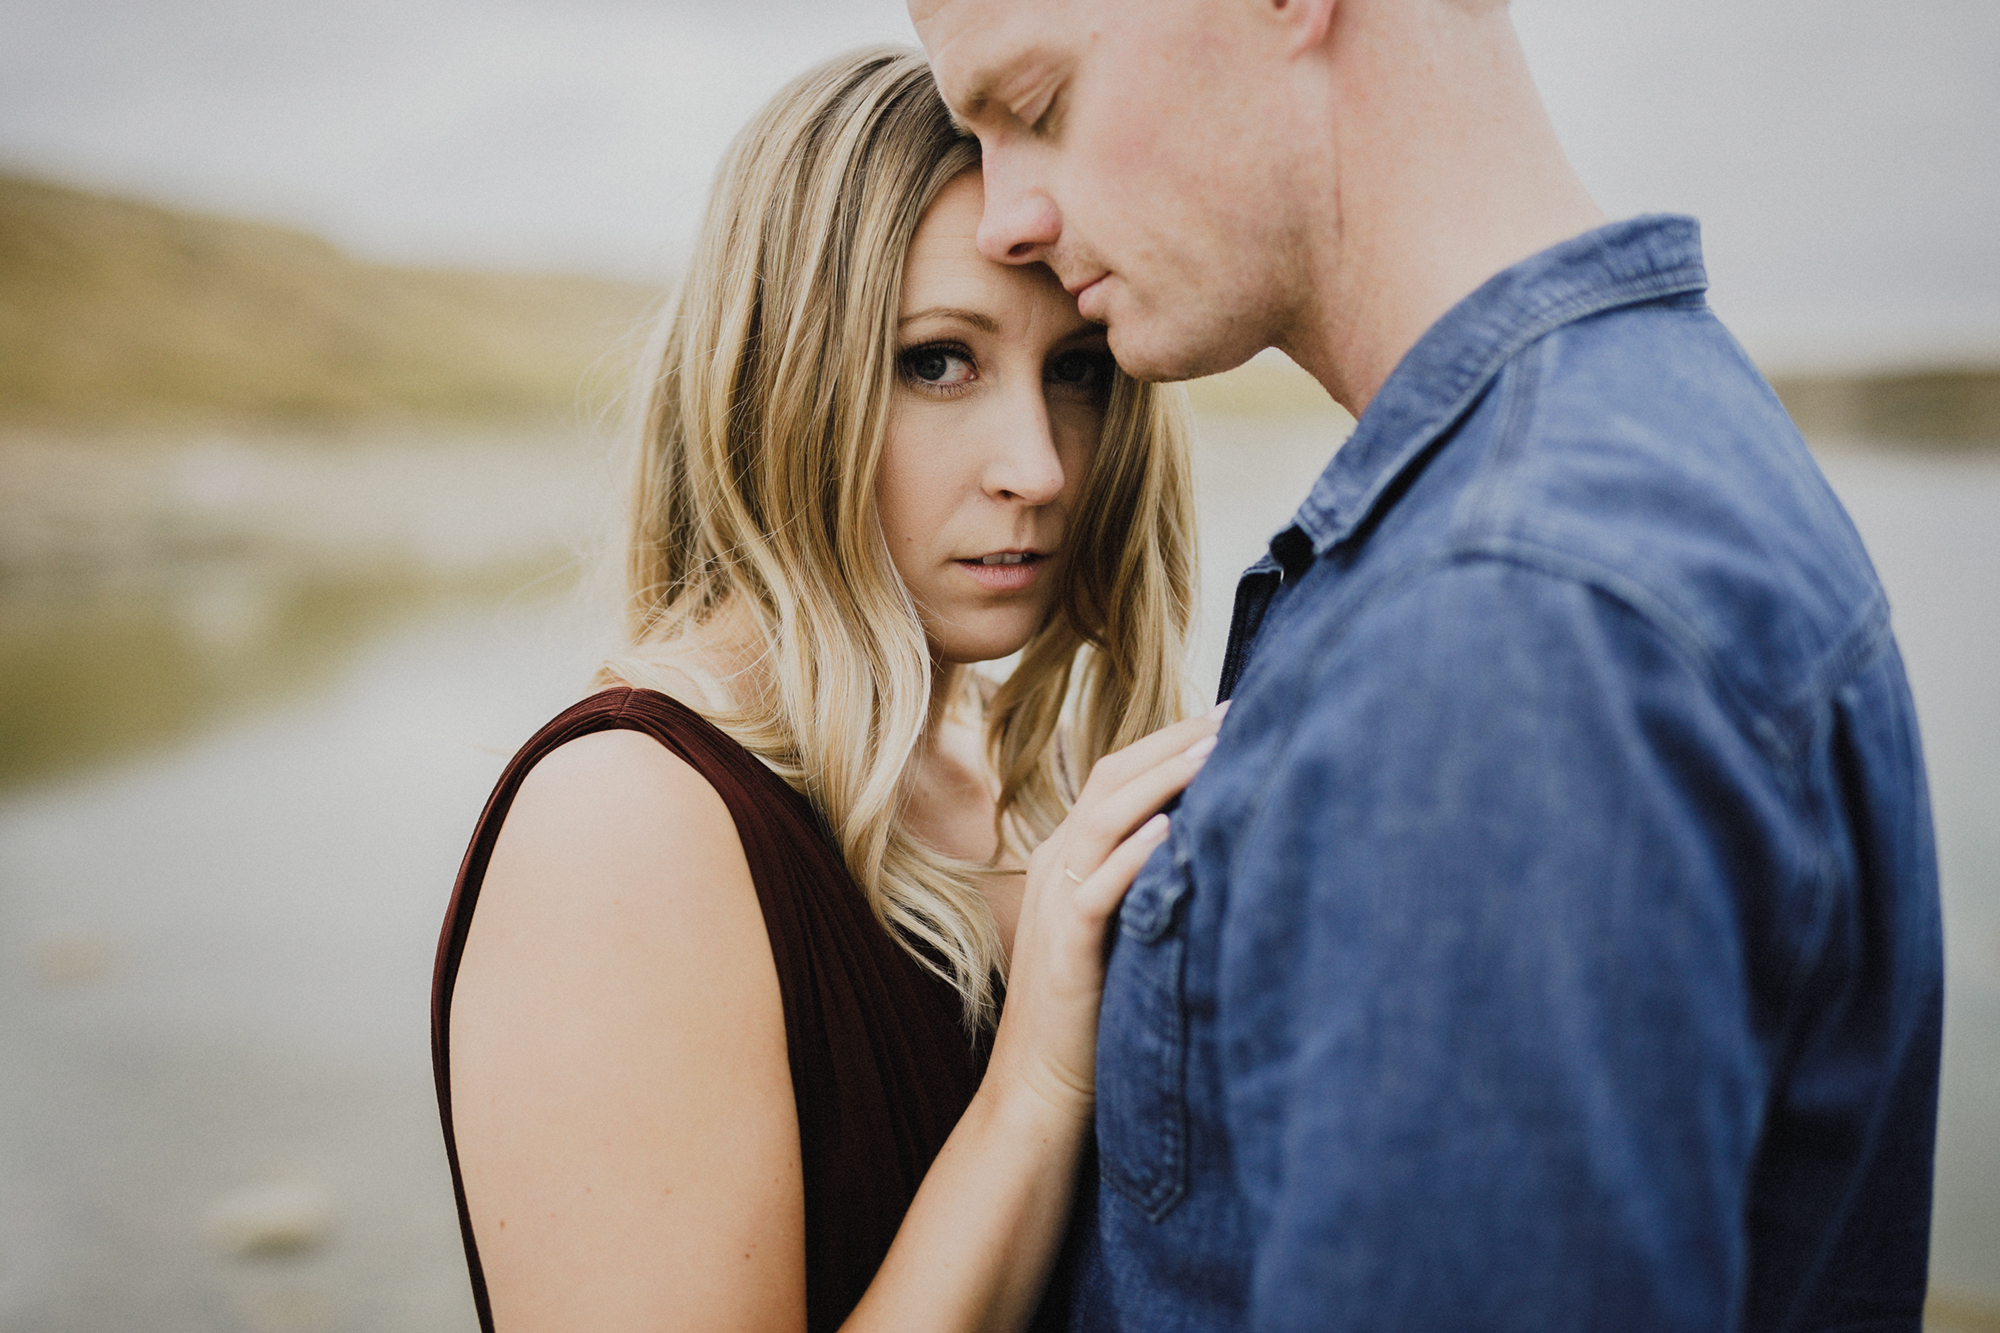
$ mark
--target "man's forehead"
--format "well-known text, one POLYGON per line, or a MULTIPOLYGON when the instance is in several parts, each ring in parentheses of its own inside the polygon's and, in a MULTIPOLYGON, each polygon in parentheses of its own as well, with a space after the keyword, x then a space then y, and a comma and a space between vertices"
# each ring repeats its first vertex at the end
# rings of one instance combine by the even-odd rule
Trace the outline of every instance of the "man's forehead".
POLYGON ((908 8, 913 24, 920 29, 937 28, 959 33, 969 30, 993 30, 1030 11, 1039 11, 1034 17, 1046 19, 1048 10, 1055 7, 1043 0, 908 0, 908 8))
POLYGON ((1063 42, 1071 5, 1051 0, 910 0, 909 11, 936 73, 941 90, 954 109, 965 109, 993 95, 994 86, 1025 58, 1048 53, 1063 42))

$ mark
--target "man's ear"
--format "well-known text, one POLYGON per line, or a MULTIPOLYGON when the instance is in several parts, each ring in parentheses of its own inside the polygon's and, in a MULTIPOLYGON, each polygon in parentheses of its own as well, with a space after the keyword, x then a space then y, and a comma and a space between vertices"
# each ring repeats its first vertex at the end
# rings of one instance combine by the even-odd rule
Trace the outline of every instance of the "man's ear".
POLYGON ((1259 0, 1268 18, 1283 29, 1285 48, 1288 54, 1297 54, 1318 46, 1324 42, 1330 29, 1339 0, 1259 0))

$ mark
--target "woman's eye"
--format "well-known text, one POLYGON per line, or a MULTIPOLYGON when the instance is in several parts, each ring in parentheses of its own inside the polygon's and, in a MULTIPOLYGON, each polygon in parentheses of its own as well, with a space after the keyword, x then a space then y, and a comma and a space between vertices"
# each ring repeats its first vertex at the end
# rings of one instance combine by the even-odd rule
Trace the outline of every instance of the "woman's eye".
POLYGON ((945 346, 924 346, 905 351, 900 358, 904 372, 911 378, 929 385, 947 387, 967 383, 974 377, 972 361, 960 350, 945 346))
POLYGON ((1100 392, 1107 389, 1110 382, 1113 362, 1109 354, 1101 351, 1068 351, 1059 354, 1050 360, 1045 371, 1046 378, 1054 384, 1100 392))

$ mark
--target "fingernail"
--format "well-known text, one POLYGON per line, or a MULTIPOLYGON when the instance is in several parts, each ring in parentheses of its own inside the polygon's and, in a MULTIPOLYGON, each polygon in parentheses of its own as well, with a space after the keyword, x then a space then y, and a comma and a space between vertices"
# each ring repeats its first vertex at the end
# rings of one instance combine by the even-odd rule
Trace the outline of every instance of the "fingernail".
POLYGON ((1224 700, 1211 707, 1206 716, 1212 719, 1221 719, 1229 709, 1232 700, 1224 700))
POLYGON ((1163 837, 1169 829, 1169 817, 1164 813, 1157 813, 1142 825, 1139 831, 1142 835, 1149 837, 1163 837))
POLYGON ((1206 757, 1217 745, 1217 736, 1211 734, 1194 743, 1184 751, 1184 756, 1190 759, 1200 759, 1206 757))

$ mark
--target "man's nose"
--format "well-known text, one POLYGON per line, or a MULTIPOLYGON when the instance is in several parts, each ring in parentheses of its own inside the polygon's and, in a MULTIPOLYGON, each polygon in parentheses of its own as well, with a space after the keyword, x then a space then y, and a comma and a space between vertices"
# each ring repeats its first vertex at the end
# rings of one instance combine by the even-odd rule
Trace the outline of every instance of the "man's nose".
POLYGON ((993 423, 993 444, 983 476, 984 489, 993 498, 1040 506, 1057 500, 1066 481, 1046 405, 1039 388, 1032 392, 1024 390, 1008 396, 1000 418, 993 423))
POLYGON ((1061 235, 1061 218, 1053 202, 1038 184, 1026 178, 1018 153, 993 152, 985 156, 982 167, 984 204, 975 244, 981 255, 995 262, 1021 264, 1040 261, 1061 235))

